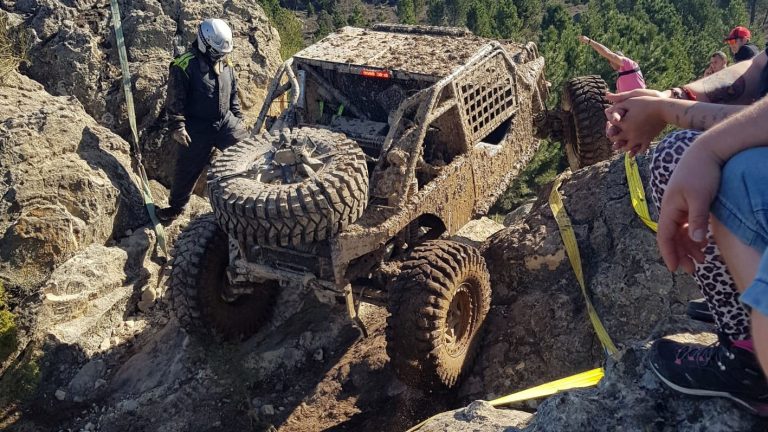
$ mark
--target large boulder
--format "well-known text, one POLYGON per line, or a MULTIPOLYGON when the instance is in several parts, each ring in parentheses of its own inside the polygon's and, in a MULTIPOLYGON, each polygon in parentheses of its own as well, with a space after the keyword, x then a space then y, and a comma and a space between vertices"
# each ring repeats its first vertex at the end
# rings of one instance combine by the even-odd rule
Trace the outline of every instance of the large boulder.
MULTIPOLYGON (((486 323, 486 337, 473 372, 462 389, 464 395, 473 399, 486 399, 599 366, 605 356, 588 318, 584 300, 570 264, 556 222, 544 196, 524 218, 490 238, 484 245, 484 253, 491 276, 493 291, 492 308, 486 323)), ((578 242, 586 282, 594 305, 614 342, 621 345, 646 338, 657 324, 672 315, 684 313, 687 300, 698 295, 698 290, 690 276, 669 273, 658 252, 654 233, 641 222, 632 209, 622 159, 617 158, 565 177, 560 190, 578 242)), ((647 160, 643 156, 639 160, 641 174, 647 174, 647 160)))
POLYGON ((0 122, 0 194, 3 198, 0 202, 0 276, 18 285, 30 286, 41 282, 54 267, 92 244, 102 244, 132 228, 146 223, 147 219, 136 176, 132 174, 129 144, 88 116, 79 102, 71 97, 53 97, 41 85, 19 74, 12 74, 0 88, 0 104, 4 107, 0 122))
MULTIPOLYGON (((191 2, 175 0, 120 0, 120 4, 129 61, 133 78, 136 112, 149 174, 169 186, 172 177, 175 147, 165 136, 160 119, 164 107, 168 69, 175 52, 183 51, 195 38, 197 24, 206 17, 219 17, 228 21, 234 31, 235 49, 232 56, 240 82, 240 97, 248 124, 253 124, 266 92, 266 86, 280 62, 279 37, 256 0, 237 0, 225 2, 209 0, 191 2)), ((120 76, 120 67, 108 0, 22 0, 14 2, 0 1, 0 7, 6 11, 24 15, 33 35, 29 66, 24 70, 29 76, 42 83, 51 94, 75 96, 98 122, 117 132, 126 139, 130 137, 120 76)))
MULTIPOLYGON (((596 388, 572 390, 552 397, 544 401, 533 416, 525 412, 506 409, 495 409, 486 402, 477 401, 462 409, 438 415, 419 428, 419 432, 454 431, 505 431, 509 432, 526 431, 614 431, 619 430, 642 431, 764 431, 768 426, 768 421, 749 414, 735 403, 723 398, 705 398, 686 396, 669 389, 658 379, 648 366, 649 347, 647 343, 638 343, 631 346, 623 353, 618 361, 610 360, 607 365, 605 377, 596 388)), ((707 338, 701 335, 701 327, 693 333, 682 333, 676 336, 677 340, 689 342, 705 342, 707 338)), ((685 327, 686 323, 672 321, 664 328, 664 333, 685 327)))

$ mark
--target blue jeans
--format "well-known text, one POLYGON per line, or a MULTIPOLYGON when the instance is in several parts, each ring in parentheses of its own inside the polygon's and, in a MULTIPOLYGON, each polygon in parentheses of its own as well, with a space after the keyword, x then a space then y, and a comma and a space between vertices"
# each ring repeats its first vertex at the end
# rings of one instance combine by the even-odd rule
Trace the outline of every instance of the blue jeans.
POLYGON ((741 301, 764 315, 768 316, 768 147, 757 147, 742 152, 732 157, 723 168, 720 189, 711 209, 712 213, 727 229, 744 243, 762 254, 761 260, 756 278, 741 296, 741 301))

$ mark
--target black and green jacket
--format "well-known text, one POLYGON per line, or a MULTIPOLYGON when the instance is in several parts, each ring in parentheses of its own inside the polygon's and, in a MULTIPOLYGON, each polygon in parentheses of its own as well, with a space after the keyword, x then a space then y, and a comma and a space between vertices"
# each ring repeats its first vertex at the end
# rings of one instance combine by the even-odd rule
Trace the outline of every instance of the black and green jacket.
POLYGON ((222 69, 218 77, 214 72, 213 63, 195 47, 191 46, 189 50, 172 61, 169 68, 169 77, 166 107, 171 130, 180 128, 191 122, 202 125, 207 124, 211 125, 223 121, 229 121, 228 117, 234 115, 242 120, 242 112, 237 93, 237 79, 234 69, 228 60, 224 60, 222 69))

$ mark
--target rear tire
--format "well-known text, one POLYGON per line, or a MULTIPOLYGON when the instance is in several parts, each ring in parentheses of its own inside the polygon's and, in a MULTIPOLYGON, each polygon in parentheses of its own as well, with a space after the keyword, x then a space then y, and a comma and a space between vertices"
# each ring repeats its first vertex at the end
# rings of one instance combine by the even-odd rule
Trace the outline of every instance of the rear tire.
POLYGON ((226 273, 229 257, 228 236, 219 227, 212 214, 207 214, 192 221, 181 234, 175 244, 170 283, 174 311, 181 325, 191 332, 201 332, 205 329, 212 329, 226 339, 235 340, 250 336, 258 330, 270 316, 277 294, 278 285, 276 280, 254 285, 252 294, 242 295, 230 301, 224 299, 221 294, 229 282, 226 273))
POLYGON ((573 78, 566 83, 562 97, 562 108, 566 115, 563 134, 569 165, 572 171, 585 167, 610 158, 613 154, 610 142, 605 134, 605 118, 604 111, 609 105, 605 95, 608 89, 604 80, 598 75, 585 76, 573 78))
POLYGON ((412 386, 430 390, 453 387, 472 364, 481 336, 480 331, 490 307, 491 293, 489 277, 485 262, 477 249, 455 242, 438 240, 426 242, 415 248, 406 262, 390 294, 389 303, 390 316, 387 321, 387 351, 394 369, 401 380, 412 386))

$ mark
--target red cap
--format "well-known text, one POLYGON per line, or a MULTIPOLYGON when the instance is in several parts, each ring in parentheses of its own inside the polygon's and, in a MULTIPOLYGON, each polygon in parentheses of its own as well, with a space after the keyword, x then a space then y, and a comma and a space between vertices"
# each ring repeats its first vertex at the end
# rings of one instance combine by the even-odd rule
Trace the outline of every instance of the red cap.
POLYGON ((750 39, 751 35, 750 31, 745 27, 741 26, 736 26, 738 27, 733 28, 727 38, 724 39, 725 41, 730 40, 742 38, 745 39, 750 39))

